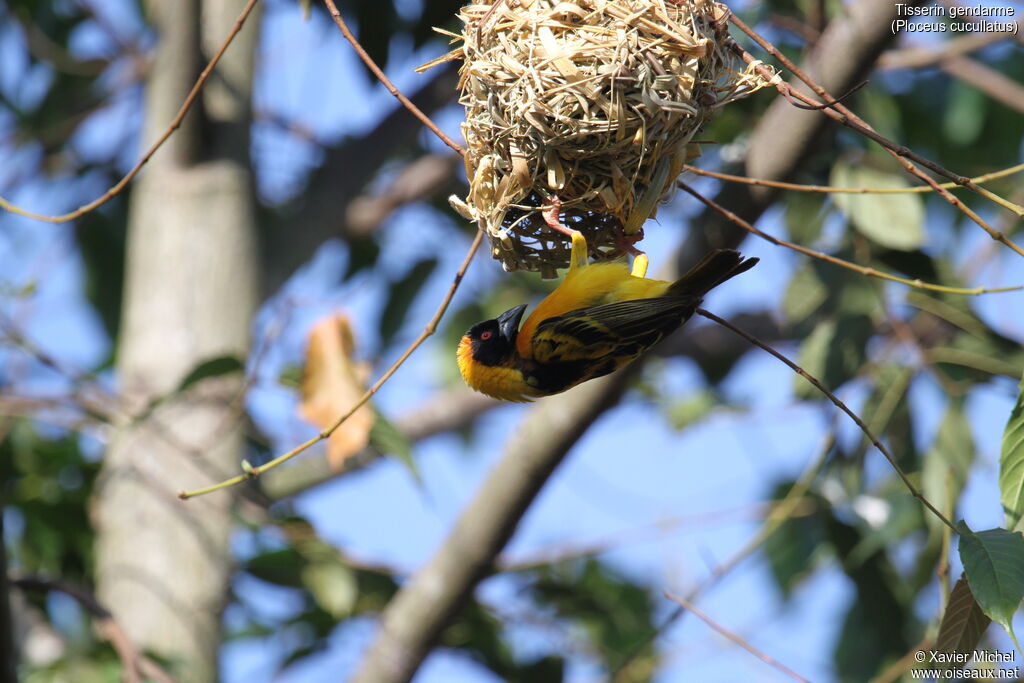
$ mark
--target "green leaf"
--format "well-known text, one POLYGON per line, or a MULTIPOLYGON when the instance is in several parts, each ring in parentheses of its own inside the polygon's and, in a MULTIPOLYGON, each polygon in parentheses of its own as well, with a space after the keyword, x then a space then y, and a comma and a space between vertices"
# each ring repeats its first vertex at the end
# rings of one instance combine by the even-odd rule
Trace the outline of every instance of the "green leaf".
MULTIPOLYGON (((972 653, 975 649, 991 620, 984 613, 972 594, 968 580, 962 575, 953 588, 943 615, 935 645, 935 651, 946 653, 972 653)), ((964 663, 954 664, 954 668, 962 668, 964 663)))
MULTIPOLYGON (((794 333, 798 336, 805 336, 811 332, 813 323, 828 314, 853 315, 873 315, 879 307, 879 284, 870 278, 847 271, 832 264, 810 259, 797 269, 787 286, 783 302, 783 309, 789 321, 794 324, 794 333)), ((853 258, 852 254, 840 251, 835 255, 848 259, 853 258)))
POLYGON ((175 393, 181 393, 202 380, 210 378, 244 371, 244 362, 235 355, 223 355, 203 361, 194 367, 178 386, 175 393))
POLYGON ((412 446, 409 440, 394 424, 378 411, 376 411, 376 418, 370 432, 370 444, 381 453, 397 456, 407 468, 417 483, 422 485, 421 474, 413 457, 412 446))
MULTIPOLYGON (((922 198, 915 194, 835 194, 832 198, 857 230, 879 245, 899 250, 911 250, 922 246, 925 240, 923 229, 924 217, 924 206, 922 198)), ((851 165, 840 160, 833 168, 830 183, 838 187, 905 188, 910 185, 903 175, 874 169, 864 165, 851 165)))
POLYGON ((356 577, 352 569, 335 560, 324 560, 309 563, 301 572, 302 581, 309 589, 318 606, 338 620, 351 616, 359 594, 356 577))
POLYGON ((387 345, 402 326, 409 309, 423 286, 438 264, 438 260, 431 257, 420 261, 413 265, 405 275, 391 285, 389 296, 381 315, 380 322, 380 332, 383 345, 387 345))
POLYGON ((964 522, 959 522, 958 529, 960 535, 959 553, 973 595, 986 615, 1003 626, 1012 635, 1012 617, 1024 597, 1024 536, 1001 528, 990 529, 976 533, 970 530, 964 522))
POLYGON ((298 588, 303 585, 303 571, 307 561, 293 548, 285 548, 278 550, 268 551, 250 558, 245 564, 245 571, 266 582, 282 586, 298 588))
MULTIPOLYGON (((823 377, 830 348, 834 340, 836 324, 834 320, 825 319, 820 321, 811 333, 804 341, 800 348, 798 359, 798 364, 812 376, 824 381, 823 377)), ((802 398, 807 398, 813 396, 817 390, 801 377, 797 376, 793 379, 796 394, 802 398)))
POLYGON ((1016 530, 1024 514, 1024 381, 1022 381, 1016 403, 1012 410, 1003 435, 1000 460, 999 484, 1001 493, 1001 500, 1005 515, 1007 528, 1016 530))
POLYGON ((561 657, 553 655, 546 655, 520 667, 519 680, 534 683, 563 683, 565 675, 565 660, 561 657))

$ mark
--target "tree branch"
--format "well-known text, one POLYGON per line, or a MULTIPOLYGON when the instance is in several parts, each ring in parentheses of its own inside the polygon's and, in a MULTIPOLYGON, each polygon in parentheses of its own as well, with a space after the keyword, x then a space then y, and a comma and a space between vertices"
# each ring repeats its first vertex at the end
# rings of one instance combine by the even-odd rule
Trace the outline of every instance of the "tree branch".
POLYGON ((455 188, 455 171, 463 169, 463 161, 458 155, 426 154, 408 163, 397 175, 385 190, 375 195, 364 194, 354 198, 345 209, 347 233, 354 237, 369 236, 400 206, 437 195, 447 187, 455 188))
POLYGON ((463 513, 449 537, 425 567, 406 583, 385 609, 378 634, 353 680, 357 683, 396 683, 410 680, 432 645, 481 579, 493 570, 495 558, 512 535, 519 521, 544 484, 575 442, 605 410, 618 402, 634 373, 626 371, 582 385, 571 392, 542 400, 530 410, 517 432, 510 440, 502 457, 463 513))
POLYGON ((941 69, 969 86, 976 88, 992 98, 1019 112, 1024 112, 1024 87, 1001 72, 978 61, 965 56, 957 56, 945 60, 940 64, 941 69))
MULTIPOLYGON (((363 136, 348 139, 325 152, 325 161, 315 173, 298 200, 275 216, 262 236, 264 265, 264 282, 267 291, 274 291, 324 242, 333 237, 345 239, 352 237, 346 218, 346 206, 360 194, 385 162, 403 150, 413 148, 423 126, 400 105, 381 121, 374 130, 363 136)), ((437 69, 433 76, 411 99, 421 110, 430 113, 451 102, 455 93, 456 73, 453 67, 437 69)))

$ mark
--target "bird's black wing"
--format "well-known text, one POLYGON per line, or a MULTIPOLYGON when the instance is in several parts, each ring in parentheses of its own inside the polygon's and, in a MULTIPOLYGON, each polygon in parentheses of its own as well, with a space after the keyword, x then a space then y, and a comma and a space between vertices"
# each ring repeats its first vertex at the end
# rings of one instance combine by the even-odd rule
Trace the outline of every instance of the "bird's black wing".
POLYGON ((543 364, 596 362, 610 360, 622 360, 604 368, 600 374, 606 374, 634 358, 687 320, 701 301, 700 297, 686 296, 681 297, 669 296, 622 301, 579 309, 541 321, 534 332, 531 342, 533 360, 543 364))

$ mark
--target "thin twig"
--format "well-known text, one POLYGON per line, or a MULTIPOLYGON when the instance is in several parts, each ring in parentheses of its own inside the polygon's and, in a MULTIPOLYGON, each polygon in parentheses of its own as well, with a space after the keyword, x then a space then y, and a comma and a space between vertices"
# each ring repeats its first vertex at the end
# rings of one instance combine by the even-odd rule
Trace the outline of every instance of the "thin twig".
POLYGON ((665 597, 677 603, 687 610, 691 612, 714 630, 753 655, 765 663, 793 679, 805 683, 810 683, 810 681, 777 660, 756 648, 743 638, 729 631, 720 625, 690 602, 684 598, 676 596, 666 591, 665 597))
POLYGON ((94 595, 82 588, 63 581, 34 576, 12 578, 9 583, 23 590, 51 592, 55 591, 65 593, 79 603, 95 621, 100 632, 111 644, 123 666, 123 676, 126 683, 142 683, 142 674, 164 683, 174 683, 174 679, 157 663, 137 650, 134 644, 117 622, 109 610, 100 603, 94 595))
POLYGON ((239 32, 258 0, 248 0, 231 30, 217 51, 202 71, 182 105, 165 131, 123 178, 98 198, 68 213, 57 215, 44 215, 22 209, 0 197, 0 208, 25 217, 49 223, 61 223, 73 220, 101 206, 120 193, 157 151, 179 127, 205 84, 208 78, 235 37, 239 32))
POLYGON ((775 237, 760 230, 731 211, 702 195, 685 183, 678 181, 677 186, 694 196, 711 209, 742 228, 778 246, 786 247, 807 255, 868 276, 900 283, 911 287, 954 294, 971 295, 1016 291, 1024 289, 1024 285, 998 288, 977 287, 973 288, 961 288, 925 282, 919 279, 904 278, 869 267, 859 265, 825 253, 775 237))
MULTIPOLYGON (((754 178, 712 171, 689 165, 684 165, 683 170, 702 176, 710 177, 722 180, 755 186, 761 186, 812 193, 845 194, 905 194, 934 193, 934 189, 928 186, 919 186, 900 188, 851 188, 793 183, 754 178)), ((1024 171, 1024 164, 1019 164, 1011 167, 972 178, 972 182, 979 184, 1011 175, 1024 171)), ((938 185, 945 189, 957 189, 963 186, 953 182, 948 182, 938 185)))
POLYGON ((435 332, 438 324, 448 307, 471 261, 482 241, 483 233, 478 231, 446 294, 434 315, 420 334, 388 369, 362 396, 355 404, 332 424, 315 436, 280 456, 260 466, 253 466, 243 461, 243 473, 214 485, 190 491, 180 491, 177 496, 183 500, 224 489, 255 477, 284 463, 319 442, 326 439, 362 406, 366 404, 421 344, 435 332))
MULTIPOLYGON (((785 522, 794 517, 811 485, 820 472, 835 444, 835 430, 831 429, 819 450, 818 455, 804 470, 782 499, 776 502, 770 510, 763 524, 755 535, 750 538, 744 546, 725 561, 715 566, 708 578, 687 593, 687 600, 692 601, 713 587, 739 565, 743 561, 759 549, 785 522)), ((626 669, 629 665, 646 647, 680 619, 685 613, 685 608, 679 607, 666 617, 642 639, 633 645, 631 650, 618 664, 612 674, 613 678, 626 669)))
POLYGON ((835 405, 852 419, 868 439, 884 456, 910 493, 916 498, 933 514, 948 527, 955 531, 955 527, 944 514, 935 507, 912 483, 889 451, 870 430, 860 417, 816 378, 785 356, 761 341, 725 320, 702 308, 697 308, 697 313, 727 328, 775 357, 809 382, 835 405))
MULTIPOLYGON (((820 109, 824 114, 881 145, 910 173, 918 177, 930 186, 946 200, 985 230, 990 236, 1024 257, 1024 249, 1010 240, 1001 232, 996 230, 951 193, 914 165, 912 161, 979 194, 1013 212, 1019 217, 1024 217, 1024 208, 979 186, 966 177, 952 172, 938 164, 917 154, 905 146, 895 143, 880 135, 854 113, 838 102, 834 107, 820 109)), ((729 20, 749 36, 822 98, 828 100, 834 99, 826 90, 810 78, 772 44, 734 15, 730 15, 729 20)), ((803 103, 817 106, 821 103, 792 88, 735 42, 730 42, 731 49, 747 63, 752 66, 767 80, 773 81, 776 88, 788 101, 798 100, 803 103)))
POLYGON ((351 32, 336 6, 333 0, 324 0, 325 5, 339 29, 361 59, 391 94, 395 97, 415 116, 440 139, 453 150, 460 154, 464 154, 463 148, 448 136, 424 113, 403 94, 391 81, 369 55, 351 32))

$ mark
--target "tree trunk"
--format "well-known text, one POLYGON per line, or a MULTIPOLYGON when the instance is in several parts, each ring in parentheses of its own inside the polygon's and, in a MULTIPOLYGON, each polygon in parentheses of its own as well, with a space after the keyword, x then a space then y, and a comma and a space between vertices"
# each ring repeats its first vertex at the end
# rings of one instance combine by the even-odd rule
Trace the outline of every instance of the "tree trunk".
MULTIPOLYGON (((245 358, 251 318, 257 304, 257 258, 252 180, 248 157, 252 65, 258 17, 250 17, 182 126, 141 175, 131 198, 122 330, 118 344, 117 373, 121 391, 136 419, 118 427, 112 437, 94 502, 98 596, 139 646, 169 659, 181 681, 216 680, 221 616, 231 575, 230 534, 232 494, 224 493, 184 503, 177 501, 175 491, 205 484, 237 472, 244 447, 238 421, 240 376, 205 379, 182 395, 172 395, 184 376, 201 362, 224 354, 245 358), (153 400, 168 396, 154 408, 153 400)), ((143 142, 147 146, 173 118, 205 61, 228 32, 243 4, 238 0, 179 0, 149 3, 150 18, 161 36, 147 89, 143 142)))

